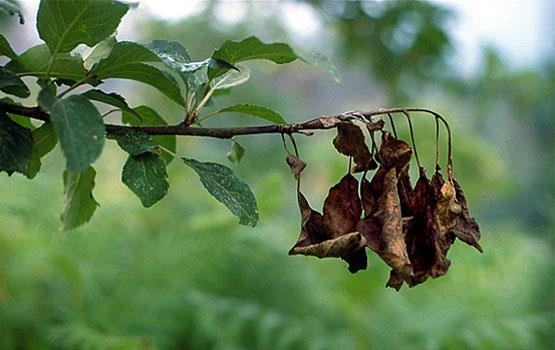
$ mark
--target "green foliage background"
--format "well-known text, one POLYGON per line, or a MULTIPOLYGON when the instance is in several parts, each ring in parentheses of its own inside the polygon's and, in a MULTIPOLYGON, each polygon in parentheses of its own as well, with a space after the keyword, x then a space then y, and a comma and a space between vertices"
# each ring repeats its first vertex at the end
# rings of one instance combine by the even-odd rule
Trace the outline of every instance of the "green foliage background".
MULTIPOLYGON (((418 48, 408 58, 393 48, 360 45, 360 27, 372 23, 376 34, 401 25, 395 18, 424 11, 427 16, 447 15, 444 9, 425 3, 398 2, 376 19, 358 7, 338 9, 316 1, 312 4, 329 23, 327 34, 341 39, 320 45, 342 67, 343 85, 338 85, 316 70, 297 64, 282 67, 253 63, 250 82, 228 95, 218 97, 213 109, 241 101, 272 106, 293 122, 321 114, 394 105, 423 105, 442 112, 455 130, 455 174, 466 190, 472 211, 482 225, 484 255, 479 255, 467 246, 456 244, 449 255, 453 265, 446 276, 412 289, 403 288, 399 293, 383 288, 389 272, 377 257, 370 257, 369 270, 350 275, 341 261, 286 256, 300 229, 293 181, 285 162, 279 137, 255 136, 238 139, 248 152, 238 166, 227 163, 250 185, 258 199, 261 221, 255 229, 237 225, 237 219, 205 192, 194 171, 174 162, 168 169, 171 188, 166 198, 147 210, 119 180, 127 155, 110 141, 95 166, 97 172, 95 198, 101 205, 89 224, 65 233, 58 231, 64 161, 59 147, 43 161, 43 169, 33 182, 19 175, 0 174, 0 348, 5 349, 234 349, 484 349, 549 349, 554 345, 553 232, 554 161, 553 88, 555 81, 553 61, 527 70, 514 70, 492 50, 485 50, 482 69, 472 77, 457 76, 448 66, 429 72, 411 69, 406 60, 431 51, 437 59, 446 59, 449 42, 445 27, 429 20, 424 31, 435 45, 418 48), (388 67, 384 73, 383 63, 399 64, 405 72, 388 67), (363 59, 372 47, 371 59, 363 59)), ((205 57, 224 40, 259 34, 266 40, 292 40, 276 19, 257 20, 256 15, 225 29, 211 15, 212 4, 198 16, 177 24, 148 21, 142 24, 144 41, 156 38, 180 40, 197 58, 205 57)), ((320 206, 328 188, 346 171, 346 160, 332 151, 332 133, 320 133, 315 137, 299 138, 302 158, 309 163, 302 183, 313 206, 320 206)), ((229 142, 188 138, 178 140, 179 155, 225 163, 229 142)), ((419 152, 430 173, 433 160, 433 122, 416 123, 419 152)), ((136 86, 132 102, 154 106, 167 116, 180 116, 168 99, 136 86)), ((249 118, 229 116, 207 121, 207 125, 248 125, 249 118)), ((17 38, 17 18, 1 24, 10 39, 17 38)))

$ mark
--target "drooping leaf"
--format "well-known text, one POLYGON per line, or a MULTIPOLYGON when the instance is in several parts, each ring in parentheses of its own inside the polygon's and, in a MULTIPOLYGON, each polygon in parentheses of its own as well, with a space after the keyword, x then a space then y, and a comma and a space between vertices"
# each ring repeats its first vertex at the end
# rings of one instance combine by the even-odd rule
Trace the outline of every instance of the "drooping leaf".
POLYGON ((315 51, 310 51, 303 54, 299 55, 299 58, 305 62, 318 68, 329 75, 333 78, 335 82, 339 83, 341 82, 341 78, 337 69, 333 63, 332 63, 328 57, 319 52, 315 51))
MULTIPOLYGON (((238 42, 227 40, 211 57, 222 60, 228 63, 233 64, 244 61, 256 59, 263 59, 272 61, 279 64, 288 63, 298 58, 291 48, 287 44, 281 43, 277 43, 267 44, 262 42, 257 38, 253 36, 238 42)), ((223 74, 231 68, 221 67, 210 67, 208 71, 209 78, 212 79, 223 74)))
POLYGON ((406 142, 397 139, 387 131, 384 131, 382 135, 382 142, 378 154, 378 160, 387 170, 393 167, 397 167, 397 174, 408 164, 412 156, 412 150, 406 142))
POLYGON ((358 182, 354 176, 347 174, 340 181, 340 182, 331 188, 324 204, 323 210, 325 230, 333 237, 337 237, 344 234, 355 231, 356 227, 361 215, 361 203, 358 194, 358 182))
POLYGON ((227 158, 232 162, 236 164, 240 162, 243 157, 245 153, 245 150, 237 141, 233 140, 231 142, 231 148, 229 152, 227 154, 227 158))
POLYGON ((138 196, 141 202, 144 207, 150 207, 163 198, 167 193, 169 186, 167 179, 166 165, 162 159, 157 155, 150 152, 129 156, 124 166, 122 174, 122 182, 138 196))
POLYGON ((211 86, 216 90, 225 90, 242 84, 249 80, 250 76, 250 70, 247 66, 238 64, 237 67, 240 70, 230 70, 224 74, 216 78, 211 82, 211 86))
MULTIPOLYGON (((30 48, 7 64, 6 68, 20 76, 33 76, 44 77, 50 60, 51 54, 47 46, 42 44, 30 48)), ((73 55, 66 53, 56 55, 50 71, 50 76, 61 79, 78 80, 84 77, 86 73, 81 57, 78 55, 73 55)), ((99 83, 91 78, 88 82, 92 84, 99 83)))
POLYGON ((0 66, 0 90, 6 93, 14 95, 18 97, 24 98, 29 96, 30 92, 28 88, 22 80, 16 75, 10 71, 0 66))
POLYGON ((356 165, 352 172, 358 172, 370 170, 375 164, 369 150, 365 143, 364 135, 361 129, 358 125, 351 123, 342 123, 337 126, 338 135, 333 139, 333 144, 340 153, 353 158, 356 165))
POLYGON ((91 100, 101 102, 115 107, 127 112, 135 114, 136 112, 129 106, 124 98, 120 95, 114 92, 108 93, 98 89, 94 89, 86 91, 82 95, 91 100))
POLYGON ((28 165, 26 174, 29 179, 31 179, 35 177, 39 171, 41 166, 41 158, 53 150, 53 149, 57 143, 58 139, 54 129, 53 123, 49 122, 45 122, 44 124, 37 128, 32 131, 33 147, 33 151, 32 158, 28 165))
POLYGON ((107 138, 111 139, 115 139, 120 147, 124 150, 131 155, 137 155, 148 152, 159 146, 158 144, 152 140, 152 139, 148 134, 142 133, 131 129, 129 130, 122 130, 112 131, 107 134, 107 138))
MULTIPOLYGON (((134 126, 164 125, 167 125, 166 121, 155 111, 151 108, 147 106, 140 106, 133 109, 134 113, 131 113, 124 110, 122 114, 122 122, 134 126)), ((151 138, 161 146, 175 153, 176 149, 176 139, 175 135, 158 135, 151 138)), ((173 156, 162 149, 161 156, 167 163, 173 161, 173 156)))
MULTIPOLYGON (((364 247, 366 244, 365 238, 358 232, 352 232, 332 239, 328 239, 318 243, 307 245, 296 245, 290 250, 289 255, 295 255, 300 254, 304 255, 315 256, 319 258, 332 257, 344 257, 361 250, 364 252, 364 247)), ((364 260, 363 264, 366 265, 366 255, 364 255, 364 260)))
POLYGON ((264 119, 269 121, 275 124, 286 124, 286 122, 282 116, 277 112, 267 107, 257 105, 249 104, 236 104, 222 109, 217 112, 218 113, 232 112, 250 115, 264 119))
POLYGON ((22 25, 25 23, 22 11, 21 10, 18 2, 11 0, 0 0, 0 12, 5 14, 9 16, 18 15, 19 19, 19 23, 22 25))
POLYGON ((481 237, 479 226, 475 219, 470 216, 468 205, 462 188, 458 182, 453 178, 456 194, 456 200, 461 206, 462 210, 457 223, 452 230, 456 237, 469 245, 474 246, 478 251, 483 252, 482 246, 478 243, 481 237))
POLYGON ((25 174, 28 162, 29 162, 32 156, 32 138, 30 130, 21 126, 9 118, 4 112, 0 112, 0 171, 5 171, 10 175, 16 171, 25 174))
POLYGON ((54 103, 50 110, 50 115, 63 152, 67 161, 67 168, 73 172, 77 173, 86 169, 89 165, 97 159, 101 152, 104 145, 105 133, 105 127, 101 115, 92 103, 85 97, 81 95, 73 95, 66 98, 60 99, 54 103))
POLYGON ((110 54, 117 41, 114 35, 112 35, 107 38, 103 40, 90 49, 87 53, 83 55, 84 65, 85 69, 89 70, 97 63, 103 59, 107 58, 110 54))
POLYGON ((79 226, 89 221, 99 205, 93 196, 92 190, 94 189, 96 172, 91 166, 87 166, 82 172, 73 172, 68 169, 63 173, 64 191, 65 197, 63 209, 61 215, 62 225, 61 230, 68 230, 79 226))
POLYGON ((462 207, 456 200, 456 191, 452 179, 445 181, 440 173, 436 172, 432 178, 431 182, 433 187, 436 199, 435 206, 433 209, 433 213, 435 222, 440 235, 442 236, 454 228, 458 221, 459 216, 462 212, 462 207))
POLYGON ((381 195, 383 191, 383 180, 387 171, 381 166, 376 172, 370 182, 364 177, 361 181, 361 199, 363 208, 365 213, 365 217, 373 216, 378 209, 378 200, 381 195))
POLYGON ((289 166, 291 170, 293 175, 297 181, 299 181, 301 172, 303 171, 307 164, 296 156, 290 154, 286 156, 286 161, 289 166))
POLYGON ((0 34, 0 56, 6 56, 12 59, 16 58, 17 56, 15 52, 14 52, 6 38, 5 39, 4 35, 0 34))
POLYGON ((202 183, 209 193, 226 206, 233 214, 239 218, 239 224, 248 225, 253 227, 257 224, 259 217, 256 200, 248 185, 236 176, 230 168, 220 164, 208 162, 200 162, 196 160, 188 158, 182 158, 184 162, 197 172, 202 183))
POLYGON ((129 9, 128 5, 116 1, 106 0, 80 0, 76 1, 52 0, 42 0, 40 4, 37 16, 37 28, 40 38, 45 41, 52 53, 64 52, 68 52, 74 49, 78 44, 85 44, 91 47, 114 33, 119 24, 121 19, 129 9))
POLYGON ((144 63, 147 62, 162 62, 162 60, 154 53, 145 47, 137 43, 131 42, 118 42, 113 48, 109 56, 95 65, 89 74, 97 79, 107 79, 111 78, 128 79, 144 83, 152 86, 177 103, 184 106, 185 104, 181 95, 179 87, 175 80, 157 68, 144 63))

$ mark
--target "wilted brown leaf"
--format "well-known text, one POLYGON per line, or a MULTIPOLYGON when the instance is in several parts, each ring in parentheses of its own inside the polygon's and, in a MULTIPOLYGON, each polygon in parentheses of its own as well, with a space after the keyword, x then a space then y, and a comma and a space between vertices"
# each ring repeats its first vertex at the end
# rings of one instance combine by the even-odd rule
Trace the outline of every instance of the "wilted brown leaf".
POLYGON ((407 217, 412 215, 411 204, 413 195, 413 191, 409 175, 409 165, 407 164, 398 174, 398 191, 401 207, 402 216, 407 217))
POLYGON ((358 125, 351 123, 342 123, 337 126, 338 135, 333 139, 333 144, 338 151, 342 154, 352 157, 356 165, 353 170, 355 172, 359 172, 371 169, 371 166, 375 165, 375 162, 372 162, 372 156, 367 147, 365 142, 364 135, 361 129, 358 125))
POLYGON ((307 246, 319 243, 330 238, 332 238, 324 231, 323 219, 322 215, 316 211, 315 211, 309 206, 308 202, 302 193, 298 192, 298 202, 301 215, 301 233, 293 249, 299 246, 307 246))
POLYGON ((383 186, 383 179, 387 171, 381 166, 376 172, 373 177, 371 181, 369 181, 363 177, 361 181, 361 195, 362 205, 364 209, 365 217, 369 217, 375 213, 378 208, 378 200, 382 192, 383 186))
POLYGON ((293 155, 289 154, 288 156, 287 154, 286 161, 288 165, 289 165, 294 176, 297 181, 299 180, 300 174, 304 169, 306 167, 306 163, 297 157, 293 155))
POLYGON ((342 257, 351 254, 365 246, 366 240, 357 232, 352 232, 333 239, 329 239, 321 242, 308 245, 298 246, 293 247, 289 253, 290 255, 294 255, 298 254, 314 256, 321 258, 328 257, 342 257))
POLYGON ((452 230, 456 237, 468 244, 474 247, 481 252, 483 252, 482 248, 478 242, 481 237, 479 226, 475 220, 470 215, 467 203, 465 196, 461 187, 457 181, 453 179, 454 184, 456 193, 456 198, 461 206, 462 210, 457 223, 452 230))
POLYGON ((399 197, 397 191, 397 173, 395 168, 391 168, 384 177, 383 184, 383 191, 378 201, 378 210, 374 215, 379 221, 382 227, 381 236, 381 248, 378 253, 382 259, 406 280, 410 279, 412 274, 412 270, 406 248, 405 239, 403 229, 403 221, 401 215, 401 210, 399 197))
POLYGON ((456 194, 455 187, 451 179, 445 181, 440 173, 436 172, 432 178, 432 183, 435 199, 435 206, 433 212, 435 222, 440 235, 442 236, 454 228, 458 221, 459 216, 462 212, 462 207, 456 200, 456 194))
POLYGON ((382 142, 378 154, 378 160, 384 168, 389 169, 393 167, 397 168, 398 174, 409 162, 412 155, 412 150, 406 142, 397 139, 385 130, 382 134, 382 142))
POLYGON ((328 195, 324 202, 323 212, 324 229, 333 237, 337 237, 347 233, 354 232, 361 215, 361 203, 358 194, 358 182, 356 178, 350 174, 346 174, 340 181, 340 182, 331 188, 328 195))

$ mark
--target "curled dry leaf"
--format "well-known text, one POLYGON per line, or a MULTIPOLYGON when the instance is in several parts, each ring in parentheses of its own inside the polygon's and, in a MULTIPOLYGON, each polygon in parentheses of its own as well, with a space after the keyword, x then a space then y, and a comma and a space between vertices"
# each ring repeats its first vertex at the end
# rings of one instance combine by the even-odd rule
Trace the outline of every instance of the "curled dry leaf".
POLYGON ((329 257, 343 257, 353 253, 364 247, 366 244, 366 240, 357 232, 352 232, 333 239, 329 239, 316 244, 297 246, 293 247, 290 252, 291 255, 298 254, 315 256, 320 258, 329 257))
POLYGON ((352 157, 356 165, 353 170, 355 173, 375 168, 375 162, 372 162, 373 159, 371 154, 366 145, 364 135, 361 128, 356 124, 344 122, 337 126, 338 135, 333 139, 333 144, 338 151, 342 154, 352 157))
POLYGON ((374 215, 379 221, 382 227, 381 236, 381 248, 378 253, 383 260, 389 265, 405 280, 409 281, 412 275, 412 270, 406 248, 405 237, 403 230, 403 222, 401 214, 400 200, 397 191, 397 173, 395 168, 391 168, 384 176, 383 185, 383 192, 378 201, 378 210, 374 215))
POLYGON ((459 216, 462 212, 462 207, 456 200, 456 190, 452 178, 445 181, 440 173, 436 172, 432 179, 432 185, 434 189, 434 193, 436 200, 433 212, 435 222, 440 235, 444 235, 452 229, 453 229, 458 222, 459 216))
POLYGON ((406 142, 397 139, 385 130, 382 134, 382 140, 378 154, 378 160, 384 168, 389 169, 393 167, 397 168, 397 172, 400 173, 403 168, 408 164, 412 156, 412 150, 406 142))
POLYGON ((363 177, 361 181, 361 196, 362 204, 366 218, 370 217, 377 211, 378 207, 378 200, 382 192, 383 186, 383 181, 384 177, 387 172, 383 167, 380 167, 374 175, 371 181, 369 181, 363 177))
POLYGON ((483 252, 482 248, 478 242, 481 237, 479 226, 475 220, 475 219, 470 216, 468 205, 465 196, 461 187, 457 181, 453 179, 456 194, 456 198, 462 209, 457 223, 453 229, 453 233, 457 236, 456 237, 468 244, 475 247, 478 251, 483 252))
POLYGON ((290 168, 296 180, 298 181, 300 177, 300 173, 303 171, 306 166, 306 163, 297 157, 293 155, 289 154, 286 159, 286 161, 290 168))
POLYGON ((337 237, 355 231, 356 227, 361 215, 361 203, 358 194, 358 182, 356 178, 349 173, 341 179, 339 183, 332 187, 324 203, 323 211, 324 215, 324 226, 326 230, 332 237, 337 237))

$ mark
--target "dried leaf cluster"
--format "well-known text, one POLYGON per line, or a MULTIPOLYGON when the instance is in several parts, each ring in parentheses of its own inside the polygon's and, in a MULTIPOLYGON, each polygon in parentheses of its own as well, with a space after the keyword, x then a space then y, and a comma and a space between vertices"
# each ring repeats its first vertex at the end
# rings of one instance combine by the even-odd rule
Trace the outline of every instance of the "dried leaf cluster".
POLYGON ((352 173, 363 172, 360 181, 350 172, 331 188, 325 201, 322 214, 311 208, 306 198, 300 191, 300 175, 306 164, 295 155, 288 154, 287 161, 297 181, 297 192, 301 218, 301 235, 289 252, 290 255, 311 255, 319 258, 338 257, 347 261, 349 272, 353 273, 367 268, 366 246, 392 268, 387 286, 399 290, 405 282, 410 288, 424 282, 430 277, 434 278, 444 275, 451 264, 446 253, 457 238, 481 251, 479 226, 470 215, 466 199, 460 185, 452 176, 452 166, 449 158, 447 179, 443 178, 438 166, 430 181, 426 176, 424 168, 419 167, 419 178, 413 188, 409 176, 409 165, 414 150, 405 142, 396 138, 383 128, 383 124, 366 121, 365 125, 374 142, 374 133, 381 132, 381 144, 378 150, 373 141, 372 151, 367 147, 361 125, 343 120, 337 127, 338 133, 333 143, 338 152, 351 158, 354 162, 352 173), (368 171, 376 169, 371 180, 367 179, 368 171))

